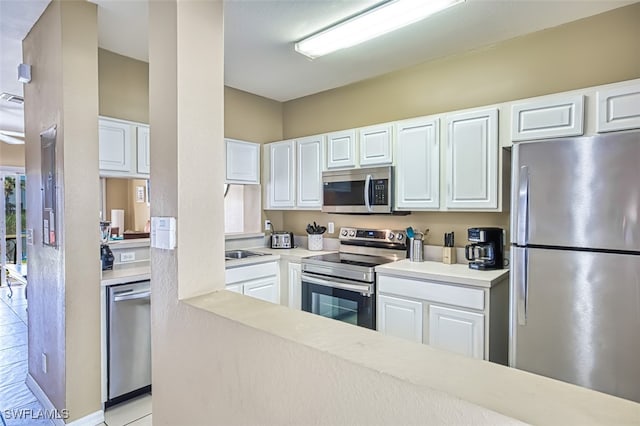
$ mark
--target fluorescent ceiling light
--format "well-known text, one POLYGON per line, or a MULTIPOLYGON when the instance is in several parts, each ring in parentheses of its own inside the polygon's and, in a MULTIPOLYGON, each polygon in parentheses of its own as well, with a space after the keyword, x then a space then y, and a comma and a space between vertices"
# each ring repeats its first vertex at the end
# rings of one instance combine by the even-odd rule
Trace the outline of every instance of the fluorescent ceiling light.
POLYGON ((313 59, 341 49, 353 46, 421 20, 439 11, 465 1, 466 0, 391 0, 377 7, 373 8, 311 36, 295 44, 295 50, 300 53, 313 59))

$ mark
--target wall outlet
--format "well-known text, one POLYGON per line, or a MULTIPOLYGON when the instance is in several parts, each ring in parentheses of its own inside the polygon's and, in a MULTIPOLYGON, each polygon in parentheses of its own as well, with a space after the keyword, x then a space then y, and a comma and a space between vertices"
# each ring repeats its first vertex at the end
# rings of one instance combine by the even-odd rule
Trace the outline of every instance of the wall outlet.
POLYGON ((120 261, 123 262, 130 262, 135 261, 135 252, 122 252, 120 256, 120 261))
POLYGON ((328 222, 328 232, 329 234, 333 234, 335 230, 334 227, 334 222, 328 222))
POLYGON ((26 244, 32 246, 33 244, 33 229, 27 229, 26 236, 26 244))
POLYGON ((264 225, 265 232, 266 231, 270 231, 271 229, 271 221, 269 220, 265 220, 264 225))
POLYGON ((47 357, 46 353, 43 352, 41 355, 42 361, 42 371, 45 375, 47 372, 47 357))

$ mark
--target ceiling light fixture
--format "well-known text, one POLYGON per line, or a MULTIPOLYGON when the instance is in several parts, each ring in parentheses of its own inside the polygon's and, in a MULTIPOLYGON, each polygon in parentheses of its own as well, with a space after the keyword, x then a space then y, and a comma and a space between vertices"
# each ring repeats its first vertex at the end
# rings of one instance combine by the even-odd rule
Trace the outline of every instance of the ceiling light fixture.
POLYGON ((295 43, 295 50, 300 53, 310 58, 316 58, 338 50, 353 46, 421 20, 437 12, 465 1, 466 0, 391 0, 337 24, 295 43))

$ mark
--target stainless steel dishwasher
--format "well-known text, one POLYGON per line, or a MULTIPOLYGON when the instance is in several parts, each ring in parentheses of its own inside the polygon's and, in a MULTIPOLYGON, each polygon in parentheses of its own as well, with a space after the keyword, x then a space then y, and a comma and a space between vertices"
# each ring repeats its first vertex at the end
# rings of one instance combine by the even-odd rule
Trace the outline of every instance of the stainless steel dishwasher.
POLYGON ((150 315, 150 281, 139 282, 110 286, 107 290, 107 355, 108 395, 106 406, 113 405, 140 394, 151 391, 151 338, 150 315))

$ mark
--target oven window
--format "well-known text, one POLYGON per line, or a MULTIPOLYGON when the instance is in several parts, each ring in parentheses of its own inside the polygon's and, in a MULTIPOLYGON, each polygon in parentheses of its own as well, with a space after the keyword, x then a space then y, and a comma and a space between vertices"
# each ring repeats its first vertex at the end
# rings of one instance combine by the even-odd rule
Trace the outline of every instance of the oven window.
POLYGON ((301 306, 303 311, 309 312, 329 318, 372 329, 375 329, 375 295, 365 296, 356 291, 347 290, 308 282, 303 276, 302 281, 302 293, 301 306))
POLYGON ((358 325, 358 302, 339 298, 331 295, 312 293, 312 312, 325 317, 334 319, 356 325, 358 325))

